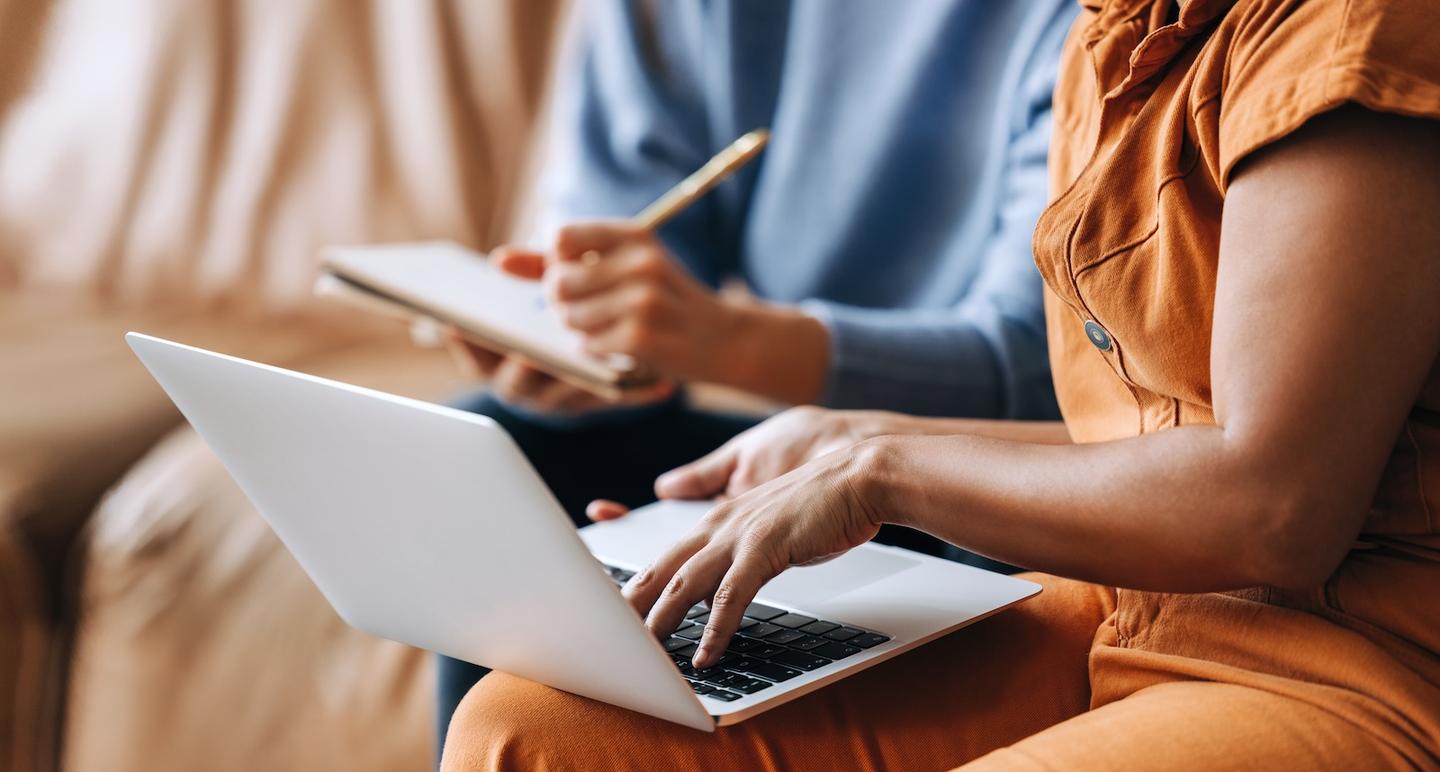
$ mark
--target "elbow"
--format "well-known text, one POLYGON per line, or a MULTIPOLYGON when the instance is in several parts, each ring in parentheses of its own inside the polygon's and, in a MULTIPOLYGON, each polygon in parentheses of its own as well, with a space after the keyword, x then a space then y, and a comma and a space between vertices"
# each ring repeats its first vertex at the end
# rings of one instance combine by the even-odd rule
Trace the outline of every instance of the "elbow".
MULTIPOLYGON (((1251 529, 1254 539, 1245 553, 1246 573, 1252 584, 1262 584, 1288 589, 1307 589, 1321 584, 1333 573, 1350 549, 1358 532, 1361 517, 1356 515, 1358 508, 1304 492, 1288 493, 1272 490, 1262 498, 1263 504, 1252 511, 1257 528, 1251 529)), ((1363 516, 1363 505, 1357 512, 1363 516)))

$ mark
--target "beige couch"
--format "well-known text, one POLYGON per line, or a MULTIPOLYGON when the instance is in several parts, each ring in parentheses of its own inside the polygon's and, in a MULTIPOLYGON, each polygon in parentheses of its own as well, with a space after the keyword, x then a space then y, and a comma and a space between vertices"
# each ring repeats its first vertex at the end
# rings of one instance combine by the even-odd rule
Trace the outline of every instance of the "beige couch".
POLYGON ((0 769, 148 770, 195 769, 424 769, 431 759, 429 663, 424 654, 355 633, 340 623, 123 345, 121 333, 132 328, 406 394, 438 399, 461 387, 443 355, 413 347, 402 331, 319 305, 308 297, 316 249, 323 244, 442 237, 484 247, 503 239, 515 221, 533 156, 535 125, 557 42, 563 0, 186 0, 0 0, 0 769))

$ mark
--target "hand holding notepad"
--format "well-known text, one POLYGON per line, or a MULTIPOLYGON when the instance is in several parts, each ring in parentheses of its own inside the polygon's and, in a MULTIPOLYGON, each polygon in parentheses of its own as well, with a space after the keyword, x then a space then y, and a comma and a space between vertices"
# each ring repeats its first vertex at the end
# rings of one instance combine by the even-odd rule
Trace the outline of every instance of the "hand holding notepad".
MULTIPOLYGON (((546 373, 611 400, 619 400, 626 394, 655 387, 658 381, 654 372, 627 356, 598 357, 586 352, 582 336, 562 323, 545 303, 541 284, 504 273, 476 253, 451 243, 430 243, 327 249, 323 256, 326 273, 317 285, 317 293, 363 304, 370 310, 431 318, 458 329, 466 339, 493 351, 518 356, 546 373)), ((759 153, 768 138, 764 130, 748 133, 637 216, 634 223, 642 229, 654 229, 700 197, 759 153)), ((600 252, 587 252, 573 256, 588 264, 599 260, 600 252)))

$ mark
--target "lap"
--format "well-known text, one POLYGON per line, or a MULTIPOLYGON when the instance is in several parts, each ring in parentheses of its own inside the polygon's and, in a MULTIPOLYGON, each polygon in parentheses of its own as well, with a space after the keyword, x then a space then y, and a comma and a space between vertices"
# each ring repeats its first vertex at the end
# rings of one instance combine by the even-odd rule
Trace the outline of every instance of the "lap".
POLYGON ((1244 770, 1305 769, 1411 769, 1412 764, 1403 754, 1334 712, 1280 694, 1240 685, 1205 681, 1175 681, 1147 687, 1117 701, 1065 721, 963 767, 966 772, 993 770, 1126 770, 1211 769, 1244 770))
POLYGON ((445 770, 587 766, 599 768, 734 768, 739 769, 948 768, 1015 742, 1086 710, 1090 699, 1087 664, 1095 632, 1113 608, 1113 593, 1096 585, 1038 576, 1046 591, 1025 604, 742 723, 706 734, 499 673, 485 679, 469 693, 456 715, 445 747, 445 770))

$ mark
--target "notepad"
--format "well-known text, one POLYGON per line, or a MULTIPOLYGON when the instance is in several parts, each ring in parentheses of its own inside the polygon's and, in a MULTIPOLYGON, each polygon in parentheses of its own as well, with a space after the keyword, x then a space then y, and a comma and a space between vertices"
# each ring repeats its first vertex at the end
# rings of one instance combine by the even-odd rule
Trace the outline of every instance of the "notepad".
POLYGON ((652 386, 656 377, 624 355, 599 358, 585 352, 579 335, 563 325, 547 305, 539 282, 514 277, 491 265, 482 254, 450 242, 427 242, 355 247, 327 247, 322 253, 323 273, 315 288, 318 295, 340 299, 373 311, 412 318, 425 317, 456 327, 466 338, 493 351, 520 356, 544 372, 605 397, 616 398, 627 390, 652 386))

